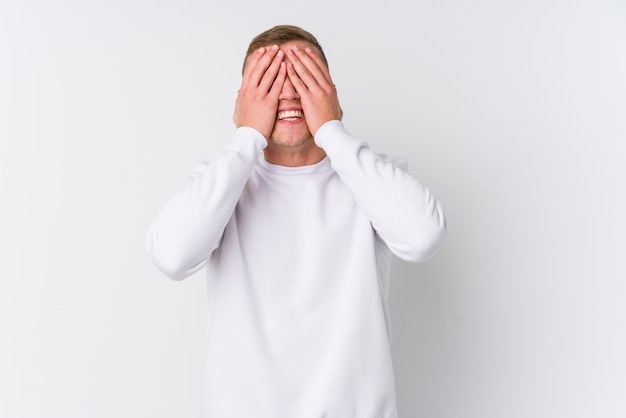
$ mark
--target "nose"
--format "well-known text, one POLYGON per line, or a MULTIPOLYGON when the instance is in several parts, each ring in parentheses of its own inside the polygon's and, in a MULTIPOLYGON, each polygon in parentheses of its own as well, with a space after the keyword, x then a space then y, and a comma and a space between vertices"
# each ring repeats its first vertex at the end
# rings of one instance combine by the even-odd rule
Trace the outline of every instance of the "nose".
POLYGON ((287 77, 286 76, 281 92, 279 96, 279 100, 299 100, 299 96, 289 78, 287 77))

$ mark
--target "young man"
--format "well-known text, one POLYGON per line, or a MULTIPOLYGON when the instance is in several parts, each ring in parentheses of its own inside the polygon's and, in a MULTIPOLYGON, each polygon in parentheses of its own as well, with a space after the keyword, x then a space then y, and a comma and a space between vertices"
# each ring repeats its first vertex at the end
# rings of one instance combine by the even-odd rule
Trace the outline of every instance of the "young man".
POLYGON ((157 267, 176 281, 206 267, 209 304, 208 350, 206 364, 205 413, 208 418, 388 418, 397 417, 389 333, 387 294, 392 254, 409 261, 424 261, 434 254, 445 236, 445 220, 440 204, 423 185, 407 173, 404 162, 377 155, 365 143, 351 136, 342 125, 342 112, 322 49, 313 35, 295 26, 277 26, 257 36, 251 43, 244 64, 243 79, 234 110, 235 134, 226 147, 194 168, 185 187, 166 204, 150 228, 147 245, 157 267))

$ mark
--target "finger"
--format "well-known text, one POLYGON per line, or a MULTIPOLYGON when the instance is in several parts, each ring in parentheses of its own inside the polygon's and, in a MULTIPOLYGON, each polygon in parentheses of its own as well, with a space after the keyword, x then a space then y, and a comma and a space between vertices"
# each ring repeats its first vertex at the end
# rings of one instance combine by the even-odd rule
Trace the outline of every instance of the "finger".
POLYGON ((280 50, 278 50, 271 63, 264 74, 260 82, 259 87, 262 91, 267 92, 271 89, 273 85, 281 67, 281 64, 284 58, 284 53, 280 50))
POLYGON ((290 58, 293 58, 294 68, 300 77, 309 89, 313 88, 327 82, 326 77, 319 67, 307 54, 296 46, 294 47, 290 58))
POLYGON ((301 98, 308 93, 308 89, 306 85, 299 76, 296 71, 292 62, 287 63, 287 74, 294 88, 301 98))
POLYGON ((323 73, 328 83, 333 84, 327 64, 323 60, 318 54, 309 47, 306 47, 305 50, 306 54, 316 63, 318 67, 323 73))
POLYGON ((307 89, 311 87, 315 88, 316 83, 313 77, 300 60, 297 56, 293 50, 288 50, 287 54, 289 61, 288 70, 288 74, 293 83, 294 81, 294 87, 299 84, 301 89, 307 89))
POLYGON ((279 49, 277 45, 274 45, 270 48, 260 48, 257 52, 254 62, 251 62, 249 66, 250 70, 247 77, 244 81, 250 86, 254 87, 258 87, 264 75, 274 58, 279 49))
POLYGON ((273 97, 277 99, 281 92, 287 76, 286 62, 282 61, 279 65, 279 70, 273 83, 270 90, 269 94, 273 97))
POLYGON ((265 47, 261 47, 258 49, 248 57, 245 63, 244 68, 242 80, 242 88, 246 86, 247 83, 250 79, 254 70, 258 64, 259 60, 263 57, 266 51, 265 47))

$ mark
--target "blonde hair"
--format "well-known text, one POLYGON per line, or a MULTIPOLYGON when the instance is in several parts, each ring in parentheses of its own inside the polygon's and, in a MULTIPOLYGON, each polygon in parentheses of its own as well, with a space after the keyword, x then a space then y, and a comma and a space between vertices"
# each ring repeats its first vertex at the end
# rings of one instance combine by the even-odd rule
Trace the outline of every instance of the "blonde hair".
POLYGON ((291 25, 278 25, 261 33, 254 38, 250 43, 244 59, 243 67, 244 69, 248 57, 256 50, 262 47, 275 44, 279 46, 290 41, 298 40, 305 41, 313 45, 319 50, 321 57, 326 65, 328 67, 328 62, 321 46, 315 37, 309 32, 299 27, 291 25))

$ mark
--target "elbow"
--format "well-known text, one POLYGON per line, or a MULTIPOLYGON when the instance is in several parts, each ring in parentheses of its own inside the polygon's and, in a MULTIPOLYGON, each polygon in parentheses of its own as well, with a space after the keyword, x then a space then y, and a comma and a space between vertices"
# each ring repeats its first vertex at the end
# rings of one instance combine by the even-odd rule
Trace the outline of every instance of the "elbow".
POLYGON ((177 251, 169 246, 163 246, 159 241, 157 236, 149 235, 147 245, 150 256, 157 269, 171 279, 177 281, 182 281, 201 268, 204 264, 204 260, 198 264, 191 267, 187 256, 180 251, 177 251))
POLYGON ((188 277, 192 273, 188 273, 182 266, 181 263, 176 262, 170 258, 156 257, 152 254, 151 254, 153 262, 158 269, 160 271, 169 278, 175 281, 181 281, 188 277))
POLYGON ((411 228, 412 232, 408 235, 404 245, 400 245, 390 246, 395 255, 406 261, 419 263, 428 261, 436 254, 443 244, 447 233, 447 228, 445 220, 441 212, 441 216, 436 217, 428 222, 422 223, 418 226, 411 228))
POLYGON ((420 263, 425 262, 432 258, 443 244, 446 233, 445 228, 425 234, 421 233, 412 241, 401 246, 400 245, 392 246, 391 247, 393 253, 400 258, 406 261, 420 263))
POLYGON ((185 266, 180 259, 171 253, 166 253, 157 249, 149 247, 149 253, 153 262, 157 269, 167 276, 169 278, 176 281, 181 281, 190 275, 183 266, 185 266))
POLYGON ((426 234, 421 234, 411 248, 411 252, 407 252, 405 260, 413 262, 417 262, 421 263, 429 260, 436 254, 443 244, 445 238, 446 232, 445 226, 434 229, 426 234))

